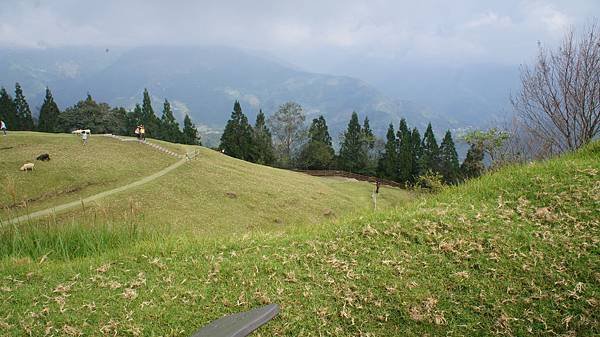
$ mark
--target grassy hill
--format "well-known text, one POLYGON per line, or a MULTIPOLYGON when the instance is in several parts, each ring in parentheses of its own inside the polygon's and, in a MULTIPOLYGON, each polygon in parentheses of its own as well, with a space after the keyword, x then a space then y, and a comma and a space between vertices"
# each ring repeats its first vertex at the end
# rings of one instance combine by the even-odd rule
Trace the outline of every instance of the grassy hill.
MULTIPOLYGON (((225 314, 242 311, 267 303, 280 303, 281 314, 261 329, 257 336, 314 336, 491 335, 548 335, 591 336, 600 334, 600 146, 598 142, 576 153, 542 163, 511 167, 427 198, 422 198, 394 210, 341 218, 337 223, 294 227, 287 230, 249 231, 242 235, 228 236, 178 235, 139 241, 133 245, 90 256, 65 260, 19 256, 4 258, 0 263, 0 290, 4 299, 0 304, 0 333, 7 335, 80 335, 159 335, 188 336, 199 327, 225 314)), ((239 165, 231 159, 232 173, 239 165)), ((241 201, 245 192, 238 192, 241 201)), ((202 185, 189 187, 194 191, 202 185)))

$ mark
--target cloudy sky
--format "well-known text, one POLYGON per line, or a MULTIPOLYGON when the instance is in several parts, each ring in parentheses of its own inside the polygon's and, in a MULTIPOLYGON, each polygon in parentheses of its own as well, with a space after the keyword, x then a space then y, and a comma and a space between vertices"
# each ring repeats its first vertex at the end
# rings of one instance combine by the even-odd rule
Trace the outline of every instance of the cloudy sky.
POLYGON ((530 61, 535 53, 537 40, 549 46, 555 44, 567 28, 583 26, 592 19, 592 13, 600 13, 600 1, 590 0, 514 0, 492 1, 468 0, 445 1, 341 0, 295 1, 273 0, 234 1, 150 0, 0 0, 2 4, 0 12, 0 46, 21 46, 41 48, 50 46, 85 45, 131 47, 141 45, 184 44, 204 44, 234 46, 267 54, 307 70, 360 76, 366 72, 353 63, 368 64, 458 64, 481 63, 516 64, 530 61))

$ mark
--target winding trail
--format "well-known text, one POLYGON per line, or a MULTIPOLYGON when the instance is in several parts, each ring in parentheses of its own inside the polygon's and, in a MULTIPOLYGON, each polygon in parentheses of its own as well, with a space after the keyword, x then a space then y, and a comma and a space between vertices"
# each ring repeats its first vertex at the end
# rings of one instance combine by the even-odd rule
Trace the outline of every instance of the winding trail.
MULTIPOLYGON (((197 154, 196 152, 188 153, 184 155, 180 155, 173 152, 168 154, 182 158, 177 162, 151 175, 130 183, 110 190, 104 191, 88 197, 75 201, 63 204, 17 217, 7 221, 1 221, 0 224, 15 224, 21 222, 30 220, 66 210, 92 202, 111 195, 125 191, 152 181, 174 170, 188 161, 194 158, 197 154)), ((154 144, 148 143, 144 143, 146 144, 154 147, 154 144)))

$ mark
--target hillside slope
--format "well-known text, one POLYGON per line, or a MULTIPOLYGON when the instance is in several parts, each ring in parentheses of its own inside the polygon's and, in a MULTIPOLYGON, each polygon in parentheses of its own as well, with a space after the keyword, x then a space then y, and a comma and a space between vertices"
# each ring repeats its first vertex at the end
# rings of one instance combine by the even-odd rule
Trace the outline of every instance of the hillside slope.
POLYGON ((363 216, 331 226, 302 227, 283 236, 277 232, 205 240, 181 237, 138 244, 134 247, 70 261, 36 260, 25 258, 4 259, 0 265, 0 287, 5 300, 0 303, 0 332, 10 335, 35 334, 146 335, 169 335, 188 336, 200 326, 225 314, 242 311, 266 303, 280 303, 282 313, 259 331, 262 336, 290 336, 517 335, 568 335, 591 336, 600 334, 600 251, 600 146, 598 142, 577 153, 541 163, 509 168, 391 212, 363 216))

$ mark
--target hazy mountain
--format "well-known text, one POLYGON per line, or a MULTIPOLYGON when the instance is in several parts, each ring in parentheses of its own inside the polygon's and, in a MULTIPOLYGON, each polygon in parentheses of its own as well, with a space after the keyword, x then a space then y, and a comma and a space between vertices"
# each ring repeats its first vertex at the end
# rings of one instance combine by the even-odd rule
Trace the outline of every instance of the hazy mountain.
POLYGON ((323 113, 335 134, 344 129, 353 110, 357 111, 362 118, 368 115, 375 130, 383 134, 389 122, 397 123, 401 117, 406 117, 410 124, 422 127, 430 120, 439 128, 458 125, 415 102, 392 99, 365 82, 355 78, 306 72, 269 57, 262 57, 257 52, 247 53, 234 48, 216 47, 143 47, 126 50, 115 48, 72 47, 57 49, 10 49, 0 50, 0 85, 12 90, 15 81, 20 82, 35 113, 42 100, 45 86, 49 86, 62 109, 85 97, 88 92, 97 100, 131 109, 136 102, 141 102, 142 90, 147 87, 153 98, 155 111, 160 115, 163 99, 168 98, 181 119, 186 112, 199 124, 212 128, 222 128, 230 115, 234 100, 239 99, 245 112, 252 122, 260 108, 268 115, 274 112, 280 104, 290 100, 300 103, 306 110, 308 119, 323 113))

